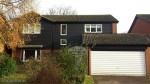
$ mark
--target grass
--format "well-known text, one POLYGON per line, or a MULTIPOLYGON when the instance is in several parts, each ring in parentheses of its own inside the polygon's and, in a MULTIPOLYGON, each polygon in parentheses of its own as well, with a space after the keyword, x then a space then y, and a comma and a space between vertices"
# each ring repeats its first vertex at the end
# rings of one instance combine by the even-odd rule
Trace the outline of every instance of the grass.
POLYGON ((25 82, 26 79, 26 75, 24 74, 18 73, 14 73, 8 76, 3 76, 5 77, 0 78, 0 84, 4 84, 10 83, 13 82, 11 83, 20 82, 25 82), (2 82, 3 82, 4 83, 2 83, 2 82))
MULTIPOLYGON (((0 78, 0 84, 11 84, 9 83, 18 84, 26 84, 25 79, 26 81, 26 75, 24 74, 19 73, 15 73, 9 76, 6 76, 2 78, 0 78)), ((94 84, 93 78, 90 76, 86 76, 84 83, 85 84, 94 84)))
POLYGON ((86 76, 84 83, 85 84, 94 84, 93 78, 90 76, 86 76))

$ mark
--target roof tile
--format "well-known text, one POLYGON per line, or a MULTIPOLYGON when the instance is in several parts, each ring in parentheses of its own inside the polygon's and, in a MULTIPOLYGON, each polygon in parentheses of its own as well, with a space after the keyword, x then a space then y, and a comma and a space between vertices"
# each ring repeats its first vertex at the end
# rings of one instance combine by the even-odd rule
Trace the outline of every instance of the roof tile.
POLYGON ((119 21, 111 15, 43 15, 41 16, 51 21, 56 22, 113 22, 117 23, 119 21))
POLYGON ((81 35, 83 36, 83 43, 86 44, 102 45, 150 45, 150 35, 142 34, 85 34, 81 35))

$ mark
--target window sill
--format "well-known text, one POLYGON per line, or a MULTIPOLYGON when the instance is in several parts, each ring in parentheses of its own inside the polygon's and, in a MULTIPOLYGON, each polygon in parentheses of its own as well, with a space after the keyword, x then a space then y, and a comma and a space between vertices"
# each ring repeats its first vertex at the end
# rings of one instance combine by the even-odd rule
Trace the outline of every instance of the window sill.
POLYGON ((101 32, 84 32, 87 33, 103 33, 101 32))

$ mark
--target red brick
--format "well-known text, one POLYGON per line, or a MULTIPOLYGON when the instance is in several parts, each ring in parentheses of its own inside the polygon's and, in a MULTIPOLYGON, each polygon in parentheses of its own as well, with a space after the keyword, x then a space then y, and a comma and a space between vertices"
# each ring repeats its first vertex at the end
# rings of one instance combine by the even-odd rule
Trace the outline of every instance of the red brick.
POLYGON ((117 33, 117 23, 113 23, 112 26, 112 33, 117 33))
POLYGON ((146 61, 146 75, 150 75, 150 48, 149 46, 146 50, 145 54, 147 55, 145 57, 146 61))

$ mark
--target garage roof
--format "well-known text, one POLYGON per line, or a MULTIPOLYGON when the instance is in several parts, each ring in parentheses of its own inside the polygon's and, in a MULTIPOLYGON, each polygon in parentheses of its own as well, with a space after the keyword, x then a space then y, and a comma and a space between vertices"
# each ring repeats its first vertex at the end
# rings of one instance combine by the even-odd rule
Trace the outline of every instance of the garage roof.
POLYGON ((82 38, 83 44, 90 45, 90 44, 95 45, 150 45, 150 35, 148 34, 149 35, 145 34, 83 34, 82 37, 83 35, 83 40, 82 38))

